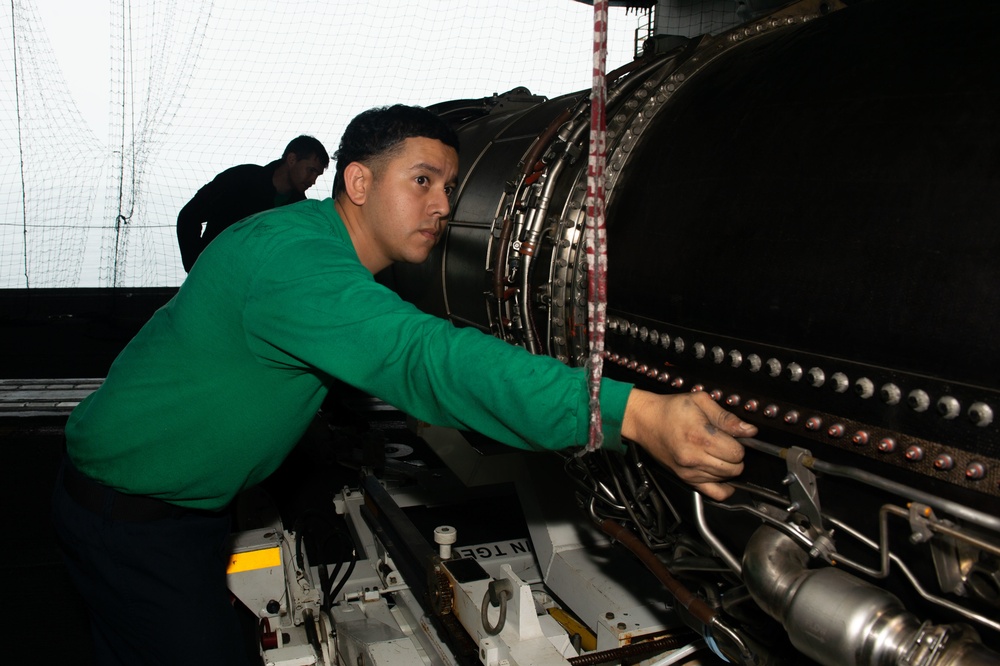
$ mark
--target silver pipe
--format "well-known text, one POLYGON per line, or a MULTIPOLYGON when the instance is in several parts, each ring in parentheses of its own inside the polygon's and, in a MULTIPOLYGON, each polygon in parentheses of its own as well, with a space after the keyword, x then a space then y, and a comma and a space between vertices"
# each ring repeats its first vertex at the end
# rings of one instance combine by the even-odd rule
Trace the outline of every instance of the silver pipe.
POLYGON ((672 651, 668 655, 654 662, 649 666, 671 666, 683 661, 688 657, 694 654, 705 647, 705 641, 701 638, 692 643, 672 651))
MULTIPOLYGON (((968 619, 979 623, 996 631, 1000 631, 1000 621, 994 620, 940 597, 934 596, 924 589, 918 579, 898 556, 889 552, 889 557, 909 581, 917 593, 923 598, 929 602, 945 608, 968 619)), ((877 550, 879 546, 873 541, 846 523, 833 518, 827 519, 836 527, 870 548, 877 550)), ((851 561, 836 553, 835 556, 840 563, 849 565, 856 569, 873 575, 870 570, 851 561)))
POLYGON ((731 554, 708 527, 704 512, 704 503, 701 494, 696 491, 693 492, 695 521, 700 535, 713 549, 729 568, 738 575, 742 575, 742 567, 738 559, 731 554))
MULTIPOLYGON (((563 150, 540 178, 540 192, 534 206, 531 210, 523 232, 522 244, 531 250, 521 254, 522 272, 520 277, 521 299, 519 306, 522 320, 524 324, 524 337, 527 349, 533 353, 538 354, 538 344, 533 327, 533 316, 530 311, 531 305, 529 296, 531 292, 530 280, 534 262, 534 256, 541 238, 556 181, 569 160, 572 148, 578 140, 584 129, 589 129, 589 126, 578 113, 568 120, 564 128, 569 133, 563 150)), ((564 131, 560 131, 558 136, 562 137, 564 131)))
POLYGON ((830 567, 811 570, 807 568, 809 556, 784 534, 765 524, 750 539, 743 557, 744 580, 751 595, 760 607, 783 625, 792 643, 799 651, 821 664, 832 666, 975 666, 1000 663, 1000 656, 982 645, 974 631, 952 626, 934 626, 921 622, 904 608, 896 597, 841 570, 830 567))
MULTIPOLYGON (((886 504, 880 513, 880 539, 877 543, 846 523, 825 513, 823 519, 869 548, 881 554, 881 568, 877 569, 863 565, 838 552, 831 553, 828 559, 874 578, 885 578, 889 570, 888 563, 890 559, 904 575, 918 594, 926 601, 956 613, 969 620, 996 631, 1000 631, 1000 622, 970 610, 947 599, 935 596, 926 590, 915 575, 898 556, 892 554, 888 544, 886 516, 890 513, 904 517, 908 515, 904 509, 886 504)), ((787 524, 779 521, 750 505, 739 505, 711 502, 714 507, 730 511, 744 511, 758 518, 775 529, 784 533, 786 537, 798 542, 800 547, 807 551, 813 547, 814 541, 787 524)), ((941 531, 951 536, 991 552, 995 549, 993 545, 959 531, 950 529, 941 531)), ((773 501, 781 501, 785 499, 760 488, 741 486, 747 492, 759 494, 773 501)))

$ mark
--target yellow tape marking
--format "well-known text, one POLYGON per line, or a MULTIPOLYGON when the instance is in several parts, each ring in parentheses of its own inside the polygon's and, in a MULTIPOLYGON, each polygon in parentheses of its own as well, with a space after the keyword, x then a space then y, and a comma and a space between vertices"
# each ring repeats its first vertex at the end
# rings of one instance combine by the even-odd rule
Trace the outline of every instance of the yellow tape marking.
POLYGON ((585 626, 579 622, 569 614, 561 609, 554 607, 547 609, 548 614, 567 630, 570 635, 579 634, 581 638, 581 648, 586 651, 591 651, 596 650, 597 645, 596 636, 585 626))
POLYGON ((279 546, 263 549, 232 554, 227 572, 227 574, 232 574, 241 572, 280 566, 281 560, 279 546))

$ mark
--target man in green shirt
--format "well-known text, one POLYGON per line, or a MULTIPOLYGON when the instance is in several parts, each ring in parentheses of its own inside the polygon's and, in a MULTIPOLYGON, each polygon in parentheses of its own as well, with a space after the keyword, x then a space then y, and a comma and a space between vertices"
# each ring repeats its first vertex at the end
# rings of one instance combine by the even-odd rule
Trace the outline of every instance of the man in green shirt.
MULTIPOLYGON (((100 663, 243 663, 234 614, 228 609, 224 566, 228 519, 222 511, 238 493, 272 473, 304 433, 333 380, 342 380, 430 423, 476 431, 509 445, 527 449, 557 449, 586 444, 589 420, 586 372, 421 312, 375 281, 372 275, 396 261, 423 262, 444 231, 458 170, 458 138, 442 120, 422 108, 397 106, 366 111, 349 124, 339 147, 333 199, 305 201, 252 216, 227 229, 204 251, 174 299, 158 311, 113 363, 104 384, 72 413, 66 428, 67 460, 54 500, 54 520, 67 551, 70 571, 90 606, 100 663), (177 640, 177 621, 200 629, 177 640)), ((621 449, 624 436, 708 496, 722 500, 733 491, 724 481, 742 471, 743 448, 734 438, 756 432, 703 394, 657 395, 606 378, 601 388, 605 446, 621 449)))

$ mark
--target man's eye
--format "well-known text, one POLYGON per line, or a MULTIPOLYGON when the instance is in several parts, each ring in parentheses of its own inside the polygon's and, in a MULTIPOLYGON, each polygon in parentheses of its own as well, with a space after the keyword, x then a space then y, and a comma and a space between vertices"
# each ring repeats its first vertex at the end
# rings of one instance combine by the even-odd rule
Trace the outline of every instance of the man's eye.
POLYGON ((417 176, 415 180, 416 180, 417 184, 422 185, 427 185, 429 181, 428 177, 424 176, 417 176))
POLYGON ((455 191, 455 187, 453 186, 446 186, 444 189, 446 196, 451 197, 455 191))

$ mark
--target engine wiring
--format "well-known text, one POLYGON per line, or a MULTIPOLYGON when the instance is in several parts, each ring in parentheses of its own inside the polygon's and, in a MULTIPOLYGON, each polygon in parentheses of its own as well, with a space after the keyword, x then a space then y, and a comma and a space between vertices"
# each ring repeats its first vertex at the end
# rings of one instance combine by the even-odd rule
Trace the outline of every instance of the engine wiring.
MULTIPOLYGON (((578 502, 597 526, 616 525, 634 537, 674 574, 718 574, 735 589, 741 584, 741 562, 710 530, 703 509, 705 505, 721 511, 741 514, 782 531, 813 558, 878 579, 889 577, 891 562, 921 598, 993 631, 1000 630, 1000 621, 933 593, 890 547, 889 517, 911 520, 912 505, 927 506, 922 515, 934 516, 928 507, 933 506, 989 531, 998 520, 975 509, 882 478, 868 472, 836 465, 808 456, 808 466, 829 475, 842 477, 896 494, 910 503, 911 511, 888 503, 879 509, 879 533, 876 541, 826 511, 821 513, 823 523, 879 555, 877 567, 866 566, 846 556, 833 545, 832 532, 796 513, 788 496, 754 484, 737 481, 730 482, 745 500, 718 502, 701 497, 660 466, 647 464, 638 446, 629 446, 623 455, 603 450, 585 456, 564 455, 564 469, 575 486, 578 502), (682 496, 666 490, 692 494, 699 539, 690 534, 671 498, 682 496)), ((923 520, 923 530, 962 542, 994 557, 1000 552, 999 545, 947 520, 923 520)), ((788 450, 757 440, 743 440, 750 448, 778 458, 789 457, 788 450)), ((616 531, 615 539, 621 542, 622 532, 616 531)), ((701 580, 705 591, 712 587, 701 580)))
POLYGON ((338 596, 350 578, 357 563, 357 553, 353 547, 348 551, 345 544, 352 543, 349 536, 329 517, 318 511, 306 511, 297 520, 294 528, 295 536, 295 561, 300 570, 304 567, 303 540, 307 539, 312 544, 318 562, 327 562, 332 555, 336 562, 331 573, 326 564, 320 564, 317 569, 323 594, 321 609, 326 612, 335 604, 338 596), (319 539, 317 530, 309 527, 311 522, 314 526, 317 521, 329 529, 323 537, 319 539), (330 542, 336 544, 335 552, 331 553, 326 550, 330 542), (346 562, 347 570, 341 575, 346 562))

